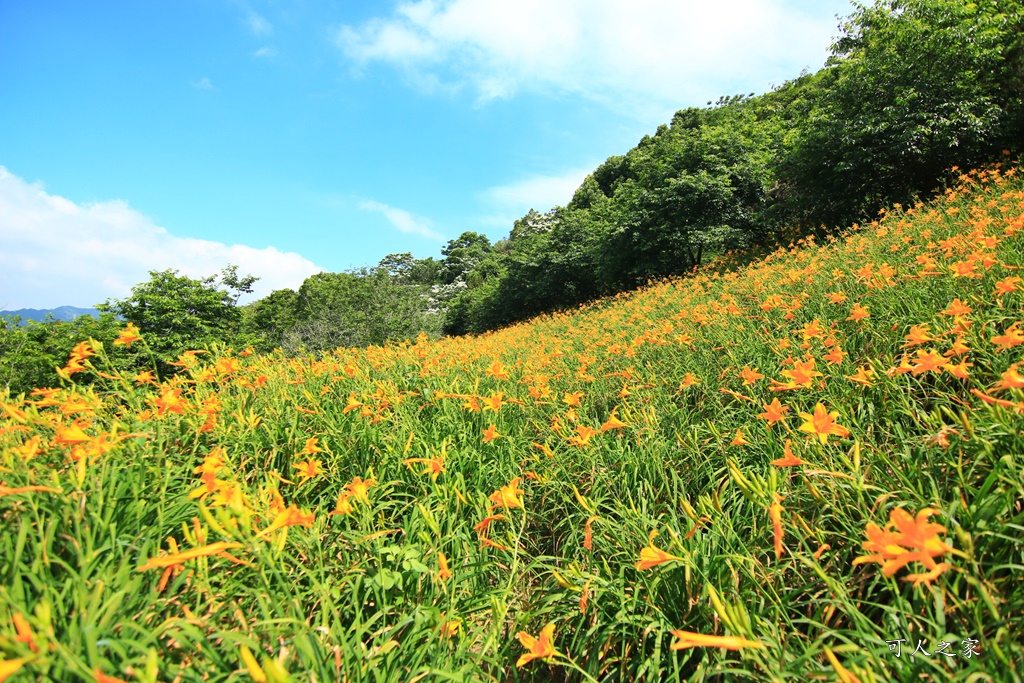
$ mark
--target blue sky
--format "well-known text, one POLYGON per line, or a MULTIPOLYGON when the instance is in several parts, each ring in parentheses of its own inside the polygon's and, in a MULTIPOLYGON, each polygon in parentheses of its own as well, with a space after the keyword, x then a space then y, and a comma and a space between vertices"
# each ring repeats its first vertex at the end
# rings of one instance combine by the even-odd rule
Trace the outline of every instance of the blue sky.
POLYGON ((678 110, 729 94, 759 92, 823 65, 840 16, 852 9, 847 0, 409 0, 398 2, 291 0, 176 0, 172 2, 103 2, 10 0, 0 3, 0 309, 70 305, 86 306, 125 295, 153 269, 174 268, 195 278, 212 274, 231 262, 262 278, 257 293, 297 286, 311 273, 373 265, 388 253, 410 251, 418 257, 438 256, 446 241, 472 229, 497 240, 531 207, 541 211, 566 202, 588 172, 610 155, 623 153, 678 110))

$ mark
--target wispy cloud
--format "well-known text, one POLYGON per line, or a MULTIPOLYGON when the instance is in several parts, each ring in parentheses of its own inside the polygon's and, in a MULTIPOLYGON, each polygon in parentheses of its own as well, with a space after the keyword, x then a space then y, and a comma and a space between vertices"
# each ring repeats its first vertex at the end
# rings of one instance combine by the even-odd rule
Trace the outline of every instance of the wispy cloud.
POLYGON ((497 205, 528 209, 532 208, 543 212, 557 205, 566 205, 594 167, 573 169, 557 175, 536 175, 527 177, 509 184, 493 187, 485 191, 484 196, 497 205))
POLYGON ((417 235, 435 240, 445 240, 444 236, 433 230, 429 220, 421 217, 417 217, 405 210, 389 206, 379 202, 368 200, 360 202, 359 207, 364 210, 382 213, 393 227, 403 233, 417 235))
POLYGON ((796 75, 803 68, 822 64, 835 29, 835 19, 820 8, 833 5, 839 12, 850 10, 849 4, 835 0, 820 3, 814 16, 782 0, 636 0, 628 3, 610 0, 406 0, 389 15, 342 27, 336 33, 337 45, 355 65, 376 61, 393 64, 417 76, 429 75, 473 86, 481 100, 509 97, 522 90, 551 90, 577 93, 616 103, 624 94, 637 98, 652 98, 677 108, 681 103, 704 104, 698 100, 750 89, 758 90, 796 75), (722 83, 730 83, 731 91, 719 92, 722 83))
POLYGON ((481 193, 480 198, 486 208, 487 214, 479 218, 482 223, 506 230, 510 230, 514 221, 533 209, 543 213, 556 206, 565 206, 596 164, 592 167, 572 169, 556 175, 532 175, 507 184, 489 188, 481 193))
POLYGON ((198 80, 190 82, 191 86, 196 89, 210 91, 215 90, 215 86, 213 85, 211 80, 207 77, 204 77, 198 80))
POLYGON ((264 46, 253 52, 251 56, 258 58, 264 58, 269 59, 277 56, 278 52, 277 48, 273 46, 264 46))
POLYGON ((60 305, 90 306, 108 299, 127 296, 132 286, 148 279, 148 271, 172 268, 189 277, 200 278, 216 273, 229 264, 239 265, 239 271, 260 277, 253 296, 263 296, 278 288, 298 288, 306 277, 323 270, 297 253, 279 251, 275 247, 256 248, 240 244, 229 245, 209 240, 176 237, 121 200, 82 205, 45 191, 41 185, 28 183, 0 166, 0 308, 14 309, 26 307, 42 308, 60 305))
POLYGON ((262 16, 257 13, 249 11, 247 18, 247 24, 254 35, 261 36, 269 35, 274 32, 271 23, 262 16))

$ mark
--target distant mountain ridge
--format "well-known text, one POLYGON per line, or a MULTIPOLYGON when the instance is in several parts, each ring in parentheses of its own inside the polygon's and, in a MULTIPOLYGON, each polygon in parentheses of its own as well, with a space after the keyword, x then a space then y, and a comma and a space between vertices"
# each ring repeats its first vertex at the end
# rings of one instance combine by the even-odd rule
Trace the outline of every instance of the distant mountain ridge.
POLYGON ((30 321, 35 321, 40 322, 44 321, 47 315, 51 315, 54 320, 70 321, 82 315, 91 315, 94 317, 99 317, 99 312, 92 308, 82 308, 70 306, 60 306, 60 307, 49 309, 33 309, 29 308, 7 311, 0 311, 0 317, 5 317, 20 316, 23 323, 30 321))

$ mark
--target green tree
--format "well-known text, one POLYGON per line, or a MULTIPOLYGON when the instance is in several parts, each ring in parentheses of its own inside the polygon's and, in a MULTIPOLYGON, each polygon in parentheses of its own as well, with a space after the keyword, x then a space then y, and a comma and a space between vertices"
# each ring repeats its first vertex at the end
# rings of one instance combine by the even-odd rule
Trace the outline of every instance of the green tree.
POLYGON ((197 280, 180 275, 176 270, 150 271, 150 279, 133 287, 130 296, 123 299, 112 299, 96 307, 101 311, 112 313, 124 320, 135 324, 158 359, 160 372, 166 373, 174 369, 168 364, 186 350, 203 348, 217 342, 228 344, 235 343, 242 316, 237 304, 238 296, 250 290, 255 278, 250 276, 238 277, 236 267, 228 266, 220 274, 197 280))
POLYGON ((442 251, 444 258, 441 263, 441 278, 444 283, 449 284, 454 282, 467 273, 492 250, 491 242, 485 235, 470 231, 465 231, 458 238, 449 241, 442 251))
POLYGON ((431 257, 424 259, 416 259, 410 251, 401 253, 389 254, 379 262, 377 269, 383 269, 397 282, 403 284, 429 286, 438 284, 441 276, 442 263, 431 257))
POLYGON ((406 284, 397 281, 385 267, 338 273, 319 273, 308 278, 299 289, 296 300, 296 324, 285 334, 285 350, 325 351, 341 347, 380 345, 388 341, 413 338, 423 331, 435 337, 440 330, 440 316, 431 310, 423 286, 406 284))
POLYGON ((295 326, 298 320, 298 293, 290 289, 274 290, 265 297, 241 308, 243 316, 242 329, 245 334, 255 340, 252 344, 259 352, 268 352, 282 345, 286 334, 295 326))
POLYGON ((1022 44, 1024 33, 1024 10, 1019 2, 1006 0, 967 2, 960 0, 886 0, 859 7, 841 27, 843 34, 834 45, 815 104, 783 171, 798 185, 804 220, 842 226, 892 201, 907 201, 915 194, 930 191, 951 166, 970 167, 994 158, 1003 147, 1021 151, 1024 132, 1024 108, 1022 104, 1022 44))
POLYGON ((649 279, 678 274, 702 265, 706 252, 749 242, 758 224, 755 216, 766 206, 773 178, 774 143, 770 128, 760 123, 746 97, 722 99, 714 110, 691 109, 676 114, 672 127, 662 126, 654 137, 647 137, 628 155, 629 171, 615 182, 612 219, 614 224, 602 246, 602 261, 610 283, 617 289, 634 286, 649 279))
MULTIPOLYGON (((5 389, 14 395, 36 388, 55 386, 59 380, 54 368, 65 366, 71 350, 78 343, 90 338, 107 342, 111 361, 117 365, 112 369, 128 369, 135 366, 138 351, 114 351, 109 345, 123 325, 113 314, 105 313, 96 318, 90 315, 77 316, 73 321, 30 321, 25 325, 17 316, 0 319, 0 394, 5 389)), ((95 379, 90 374, 75 375, 75 382, 87 383, 95 379)))

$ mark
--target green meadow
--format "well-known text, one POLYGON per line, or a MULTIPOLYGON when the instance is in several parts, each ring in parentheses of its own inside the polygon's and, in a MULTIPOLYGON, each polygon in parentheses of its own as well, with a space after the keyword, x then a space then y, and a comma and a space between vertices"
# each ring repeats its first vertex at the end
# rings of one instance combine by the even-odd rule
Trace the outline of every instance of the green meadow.
POLYGON ((819 241, 807 238, 768 254, 726 254, 696 273, 484 334, 356 348, 297 358, 221 347, 184 353, 170 379, 118 371, 117 357, 146 350, 148 341, 129 325, 112 344, 82 338, 68 359, 58 386, 0 398, 0 681, 178 682, 251 681, 1021 681, 1024 658, 1024 377, 1019 371, 1024 352, 1024 173, 1006 165, 972 171, 931 202, 892 208, 875 221, 819 241))

